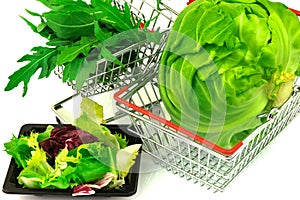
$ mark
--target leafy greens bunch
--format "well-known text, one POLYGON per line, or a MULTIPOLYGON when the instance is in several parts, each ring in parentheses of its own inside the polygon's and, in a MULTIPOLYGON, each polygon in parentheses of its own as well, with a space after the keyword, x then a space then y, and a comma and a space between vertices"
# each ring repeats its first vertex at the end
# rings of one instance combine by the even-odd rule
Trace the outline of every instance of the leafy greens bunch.
POLYGON ((73 189, 73 196, 94 194, 96 190, 103 189, 120 189, 125 182, 125 178, 134 164, 140 148, 142 144, 136 144, 128 145, 127 138, 118 133, 112 133, 106 126, 98 124, 92 117, 96 114, 99 120, 102 116, 101 107, 90 99, 84 99, 80 105, 84 108, 82 115, 76 119, 76 126, 72 125, 67 125, 60 127, 54 127, 49 124, 44 132, 38 133, 33 131, 27 135, 22 135, 18 138, 15 136, 8 142, 4 144, 6 152, 13 157, 20 171, 18 178, 18 183, 24 187, 36 189, 73 189), (91 115, 91 110, 95 113, 91 115))
POLYGON ((289 10, 285 5, 265 0, 196 0, 188 5, 178 16, 173 26, 161 59, 158 78, 161 97, 173 122, 207 139, 224 148, 231 148, 238 142, 246 138, 256 128, 263 123, 258 117, 260 114, 269 113, 272 108, 278 108, 289 98, 293 91, 293 84, 296 77, 300 75, 300 23, 296 15, 289 10))
MULTIPOLYGON (((31 49, 32 54, 27 54, 17 61, 28 63, 12 74, 5 90, 9 91, 16 87, 22 82, 24 83, 23 97, 25 96, 28 89, 28 84, 32 76, 40 69, 39 78, 48 78, 56 66, 64 66, 62 82, 71 81, 76 81, 77 90, 80 90, 85 80, 90 74, 95 72, 96 65, 96 61, 103 58, 120 65, 123 64, 112 54, 115 52, 135 42, 139 42, 145 40, 150 32, 138 30, 142 21, 130 12, 130 8, 126 2, 123 7, 114 4, 113 0, 91 0, 90 5, 82 0, 37 0, 49 8, 49 11, 41 14, 27 10, 30 15, 40 18, 41 22, 36 26, 24 17, 22 17, 34 32, 47 39, 46 46, 38 46, 31 49), (122 35, 118 39, 106 41, 113 36, 125 32, 127 33, 122 35)), ((143 22, 147 26, 148 22, 143 22)))

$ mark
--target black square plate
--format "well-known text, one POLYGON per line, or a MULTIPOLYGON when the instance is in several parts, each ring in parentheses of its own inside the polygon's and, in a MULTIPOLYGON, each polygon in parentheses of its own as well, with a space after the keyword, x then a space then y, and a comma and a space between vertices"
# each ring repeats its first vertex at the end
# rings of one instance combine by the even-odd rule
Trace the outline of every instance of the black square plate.
MULTIPOLYGON (((9 166, 5 181, 3 187, 3 192, 9 194, 20 194, 43 195, 71 195, 73 190, 53 189, 34 189, 24 188, 18 184, 17 177, 20 172, 13 158, 12 158, 9 166)), ((129 196, 134 195, 137 191, 139 172, 141 156, 140 152, 135 163, 128 175, 125 179, 125 183, 122 188, 118 190, 114 189, 110 190, 96 190, 96 194, 92 196, 129 196)), ((127 128, 128 125, 112 125, 108 124, 104 125, 111 130, 111 134, 116 132, 126 136, 128 141, 128 145, 135 144, 142 144, 141 139, 136 135, 128 131, 127 128)), ((55 127, 60 127, 65 125, 62 124, 26 124, 21 127, 19 137, 22 133, 24 135, 29 134, 33 130, 36 132, 44 132, 48 125, 51 125, 55 127)))

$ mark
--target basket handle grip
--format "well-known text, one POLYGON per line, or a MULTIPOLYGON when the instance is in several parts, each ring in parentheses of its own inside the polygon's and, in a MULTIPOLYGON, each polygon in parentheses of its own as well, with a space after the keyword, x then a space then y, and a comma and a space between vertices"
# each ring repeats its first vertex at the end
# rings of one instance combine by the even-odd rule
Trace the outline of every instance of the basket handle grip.
POLYGON ((300 16, 300 11, 292 8, 289 8, 289 10, 290 10, 296 14, 298 16, 300 16))

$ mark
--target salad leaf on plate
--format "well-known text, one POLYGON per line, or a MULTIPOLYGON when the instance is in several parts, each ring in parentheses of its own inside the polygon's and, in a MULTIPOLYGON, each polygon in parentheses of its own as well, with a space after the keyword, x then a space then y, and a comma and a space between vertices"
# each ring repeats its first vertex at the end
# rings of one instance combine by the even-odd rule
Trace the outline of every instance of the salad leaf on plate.
POLYGON ((92 194, 97 190, 104 188, 110 189, 114 188, 119 190, 125 183, 125 178, 134 164, 140 148, 142 144, 135 144, 128 146, 127 138, 119 133, 112 133, 106 126, 97 123, 90 117, 100 116, 103 120, 103 108, 95 102, 89 99, 84 99, 81 104, 83 112, 81 116, 76 120, 76 125, 68 125, 55 127, 49 124, 44 132, 38 133, 32 130, 28 135, 13 136, 11 140, 4 144, 5 150, 8 154, 12 156, 21 171, 17 178, 19 184, 24 187, 38 189, 73 189, 74 196, 92 194))

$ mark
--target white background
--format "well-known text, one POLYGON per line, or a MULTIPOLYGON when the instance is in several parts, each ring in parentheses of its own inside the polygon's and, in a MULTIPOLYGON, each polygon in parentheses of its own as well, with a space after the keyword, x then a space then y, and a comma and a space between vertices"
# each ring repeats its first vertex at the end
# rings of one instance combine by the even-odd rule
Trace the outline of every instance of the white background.
MULTIPOLYGON (((142 160, 141 171, 137 194, 126 199, 179 199, 232 200, 241 199, 245 200, 262 199, 300 199, 299 187, 300 173, 300 162, 299 149, 300 135, 299 131, 300 125, 300 116, 298 116, 249 166, 229 185, 223 193, 213 193, 191 182, 172 174, 153 164, 151 160, 145 155, 142 160)), ((5 5, 1 6, 0 11, 1 28, 0 35, 1 54, 0 83, 0 111, 1 115, 0 130, 0 157, 1 161, 0 176, 0 184, 3 184, 9 164, 11 158, 3 151, 3 143, 9 141, 13 133, 18 134, 19 130, 23 124, 32 123, 38 124, 56 123, 54 114, 49 107, 74 93, 71 88, 64 84, 54 75, 47 79, 37 80, 37 76, 33 77, 29 85, 29 89, 26 96, 22 98, 22 85, 10 92, 4 92, 4 88, 8 81, 8 76, 23 65, 16 62, 21 56, 28 53, 32 46, 43 45, 45 41, 35 34, 30 29, 18 15, 28 16, 23 9, 27 8, 32 11, 41 12, 46 8, 34 0, 11 0, 5 2, 5 5)), ((45 197, 26 195, 13 195, 0 192, 0 199, 5 199, 10 198, 23 200, 42 199, 71 199, 71 197, 45 197)), ((287 5, 296 9, 300 9, 300 3, 296 0, 281 0, 287 5)), ((109 198, 112 199, 123 199, 121 198, 109 198)), ((177 2, 173 0, 172 3, 177 2)))

